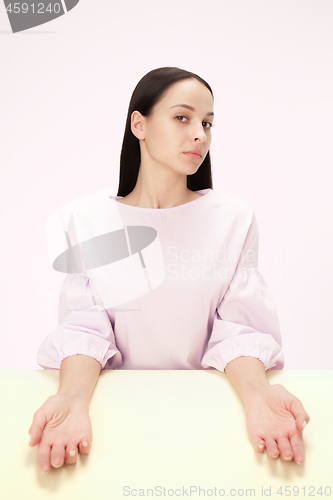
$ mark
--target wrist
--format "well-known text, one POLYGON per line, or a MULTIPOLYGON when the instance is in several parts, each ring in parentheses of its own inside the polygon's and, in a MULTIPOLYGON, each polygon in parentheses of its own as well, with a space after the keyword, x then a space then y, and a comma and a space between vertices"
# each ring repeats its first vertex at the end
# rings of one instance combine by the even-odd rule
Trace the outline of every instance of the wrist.
POLYGON ((252 400, 255 397, 261 396, 265 391, 271 387, 271 385, 268 381, 267 379, 265 380, 249 382, 240 395, 243 402, 246 405, 248 401, 252 400))
POLYGON ((230 381, 235 387, 244 403, 249 398, 264 391, 270 385, 267 378, 263 362, 256 358, 245 356, 241 356, 234 359, 225 366, 225 371, 230 381))
POLYGON ((90 400, 89 396, 85 395, 82 395, 70 392, 63 389, 59 389, 56 395, 66 399, 77 406, 80 406, 88 409, 90 400))

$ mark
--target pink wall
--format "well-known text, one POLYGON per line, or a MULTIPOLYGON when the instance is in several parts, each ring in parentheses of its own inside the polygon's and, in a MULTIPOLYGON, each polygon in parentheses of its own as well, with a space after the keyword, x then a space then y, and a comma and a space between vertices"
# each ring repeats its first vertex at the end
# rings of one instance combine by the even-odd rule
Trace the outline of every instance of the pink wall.
POLYGON ((45 25, 13 35, 4 11, 0 9, 0 35, 6 44, 0 53, 1 71, 0 169, 1 181, 0 212, 2 233, 0 294, 1 304, 1 368, 37 369, 36 354, 40 343, 57 324, 58 293, 64 276, 52 270, 48 254, 44 226, 47 216, 63 204, 94 192, 109 188, 117 190, 119 157, 129 99, 138 80, 151 69, 162 66, 176 66, 196 72, 211 84, 215 96, 215 124, 211 149, 215 189, 246 202, 255 210, 260 230, 260 268, 272 292, 281 321, 287 369, 333 369, 330 351, 333 346, 330 317, 332 298, 332 204, 331 200, 333 77, 331 58, 333 43, 331 24, 333 5, 327 2, 276 2, 237 0, 226 5, 216 0, 207 11, 198 0, 182 4, 172 0, 163 11, 163 24, 159 15, 160 2, 131 2, 131 13, 125 1, 114 8, 113 3, 103 0, 95 11, 88 2, 82 2, 69 13, 45 25))

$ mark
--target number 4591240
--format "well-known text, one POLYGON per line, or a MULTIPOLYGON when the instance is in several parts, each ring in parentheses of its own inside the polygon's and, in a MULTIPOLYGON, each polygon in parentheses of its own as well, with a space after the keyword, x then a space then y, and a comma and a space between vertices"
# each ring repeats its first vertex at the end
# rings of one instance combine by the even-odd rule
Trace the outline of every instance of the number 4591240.
POLYGON ((59 3, 55 3, 53 6, 50 2, 45 8, 45 3, 38 3, 35 8, 35 3, 27 4, 29 3, 22 3, 22 4, 15 2, 16 3, 11 3, 6 7, 6 11, 10 13, 27 13, 30 7, 31 12, 36 14, 41 13, 49 12, 50 13, 54 12, 55 13, 59 13, 61 9, 61 5, 59 3))
MULTIPOLYGON (((291 491, 291 486, 286 486, 282 487, 282 486, 277 490, 277 494, 283 496, 288 496, 292 495, 295 496, 302 495, 302 491, 303 492, 303 496, 305 496, 306 492, 306 487, 299 488, 298 486, 294 486, 291 491)), ((324 491, 322 485, 316 492, 316 488, 313 486, 309 486, 307 489, 308 491, 307 496, 318 496, 316 495, 325 496, 331 496, 331 488, 330 486, 326 486, 324 491)))

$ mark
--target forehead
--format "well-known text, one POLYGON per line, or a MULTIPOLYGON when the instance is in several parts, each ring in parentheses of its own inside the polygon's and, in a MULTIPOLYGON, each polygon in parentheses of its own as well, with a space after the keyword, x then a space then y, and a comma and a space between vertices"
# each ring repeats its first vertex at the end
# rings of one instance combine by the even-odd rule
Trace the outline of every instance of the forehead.
POLYGON ((168 109, 178 104, 183 104, 185 103, 192 106, 197 110, 206 113, 213 110, 213 98, 211 93, 207 87, 196 79, 192 78, 182 80, 173 84, 169 87, 161 100, 156 104, 156 108, 163 109, 168 109))

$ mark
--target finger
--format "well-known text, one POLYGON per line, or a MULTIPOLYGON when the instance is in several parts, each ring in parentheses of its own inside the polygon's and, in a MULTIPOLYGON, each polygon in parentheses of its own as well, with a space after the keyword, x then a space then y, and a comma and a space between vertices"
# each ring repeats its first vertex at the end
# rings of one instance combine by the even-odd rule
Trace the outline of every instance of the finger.
POLYGON ((290 438, 290 442, 292 447, 294 457, 294 461, 300 465, 304 463, 305 457, 305 453, 302 434, 303 433, 299 432, 295 434, 290 438))
POLYGON ((291 446, 290 442, 288 438, 282 437, 283 438, 279 438, 277 442, 280 454, 280 459, 283 461, 290 461, 293 459, 293 455, 291 446))
POLYGON ((62 466, 64 462, 65 456, 65 450, 64 445, 55 443, 52 447, 51 454, 51 464, 54 468, 58 468, 62 466))
POLYGON ((37 449, 37 458, 36 456, 37 465, 41 471, 41 472, 48 473, 51 467, 50 462, 51 451, 50 446, 45 442, 43 443, 44 442, 38 444, 37 449))
POLYGON ((279 455, 279 450, 277 444, 275 440, 271 438, 266 438, 265 441, 266 451, 267 455, 271 458, 277 458, 279 455))
POLYGON ((264 452, 265 448, 265 441, 261 438, 258 436, 252 436, 251 439, 254 449, 258 452, 264 452))
POLYGON ((31 435, 31 439, 29 443, 29 446, 33 447, 41 441, 42 436, 44 428, 47 423, 47 418, 45 414, 42 410, 38 409, 34 414, 32 423, 29 430, 29 435, 31 435))
POLYGON ((78 454, 78 450, 76 445, 74 444, 72 444, 66 447, 65 459, 65 463, 71 465, 76 463, 78 454))
POLYGON ((79 445, 79 449, 80 453, 84 454, 88 454, 91 448, 91 441, 87 440, 89 439, 84 439, 79 445))
POLYGON ((300 400, 294 396, 293 397, 290 409, 296 420, 296 423, 298 430, 303 430, 306 424, 309 422, 310 418, 308 414, 305 410, 300 400))
POLYGON ((306 417, 305 416, 304 421, 302 417, 301 417, 296 421, 298 429, 300 430, 304 430, 307 424, 309 423, 310 419, 309 415, 305 411, 306 417))

